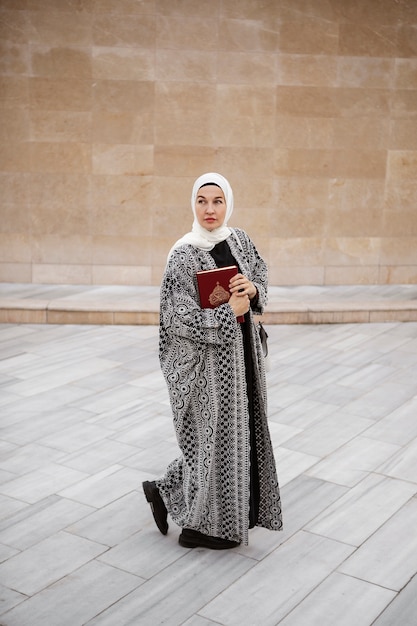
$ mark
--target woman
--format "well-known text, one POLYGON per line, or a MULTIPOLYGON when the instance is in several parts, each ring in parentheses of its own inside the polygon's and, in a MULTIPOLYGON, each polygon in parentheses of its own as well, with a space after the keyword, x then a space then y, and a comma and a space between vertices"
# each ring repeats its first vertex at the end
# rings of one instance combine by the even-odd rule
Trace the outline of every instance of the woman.
POLYGON ((267 268, 247 234, 243 230, 230 228, 226 225, 233 211, 233 193, 228 181, 217 172, 201 175, 194 183, 191 200, 194 219, 192 230, 178 241, 170 252, 161 287, 159 352, 161 366, 168 388, 177 438, 182 455, 168 466, 165 476, 157 481, 143 483, 143 488, 159 529, 165 535, 168 529, 167 514, 182 528, 179 540, 180 545, 191 548, 201 546, 213 549, 225 549, 248 543, 248 529, 258 525, 274 530, 282 529, 280 496, 272 447, 267 422, 266 386, 263 357, 259 336, 253 321, 253 313, 261 314, 267 299, 267 268), (197 271, 237 264, 239 272, 230 280, 230 300, 214 309, 201 309, 196 276, 197 271), (244 324, 236 319, 244 315, 244 324))

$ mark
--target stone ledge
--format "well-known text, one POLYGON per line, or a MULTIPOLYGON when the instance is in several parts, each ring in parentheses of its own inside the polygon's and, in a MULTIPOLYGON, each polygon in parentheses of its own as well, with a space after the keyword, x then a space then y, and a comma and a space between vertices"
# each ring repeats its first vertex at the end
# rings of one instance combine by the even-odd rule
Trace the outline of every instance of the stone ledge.
MULTIPOLYGON (((140 298, 133 300, 104 301, 89 294, 88 298, 60 298, 51 300, 33 297, 12 298, 0 297, 0 323, 28 324, 91 324, 114 325, 157 325, 159 321, 159 309, 154 296, 138 305, 140 298)), ((417 300, 407 299, 374 298, 367 300, 332 299, 328 297, 318 301, 299 300, 294 302, 287 300, 272 300, 261 319, 267 324, 325 324, 348 323, 417 322, 417 300)))

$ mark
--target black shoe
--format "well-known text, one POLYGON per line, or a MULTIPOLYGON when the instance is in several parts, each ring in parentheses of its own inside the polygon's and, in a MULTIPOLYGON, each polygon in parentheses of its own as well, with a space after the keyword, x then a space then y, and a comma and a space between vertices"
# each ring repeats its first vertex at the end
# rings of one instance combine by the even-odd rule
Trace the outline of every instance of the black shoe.
POLYGON ((142 483, 143 489, 146 499, 150 504, 155 522, 158 528, 162 534, 166 535, 168 530, 167 515, 168 515, 167 510, 154 481, 146 481, 142 483))
POLYGON ((203 547, 216 550, 221 550, 234 548, 240 545, 240 543, 231 540, 205 535, 197 531, 190 529, 183 529, 179 537, 179 544, 186 548, 190 548, 203 547))

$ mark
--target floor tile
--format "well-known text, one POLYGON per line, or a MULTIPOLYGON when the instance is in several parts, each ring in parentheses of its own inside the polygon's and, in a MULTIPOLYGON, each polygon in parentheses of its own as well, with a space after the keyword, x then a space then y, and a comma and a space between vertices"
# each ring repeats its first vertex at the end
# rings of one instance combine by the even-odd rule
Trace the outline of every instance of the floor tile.
POLYGON ((63 531, 51 536, 8 560, 0 565, 0 583, 26 595, 33 595, 65 576, 69 574, 96 557, 105 551, 106 547, 72 535, 63 531))
POLYGON ((280 626, 299 626, 303 624, 310 626, 352 626, 369 626, 394 597, 394 592, 352 577, 336 573, 331 575, 305 599, 285 618, 280 622, 280 626))
POLYGON ((342 562, 352 553, 352 547, 304 532, 300 532, 280 547, 280 550, 269 555, 221 593, 197 613, 222 625, 262 624, 262 626, 275 626, 293 609, 323 580, 342 562))
POLYGON ((0 616, 5 626, 21 626, 26 623, 35 626, 45 626, 49 624, 56 626, 82 626, 92 618, 119 600, 124 596, 142 584, 142 580, 125 572, 115 569, 97 561, 92 561, 49 587, 33 597, 21 603, 14 609, 0 616))
POLYGON ((344 573, 399 592, 411 579, 416 573, 417 536, 415 530, 417 526, 417 498, 412 498, 397 512, 347 560, 340 566, 339 571, 344 573))

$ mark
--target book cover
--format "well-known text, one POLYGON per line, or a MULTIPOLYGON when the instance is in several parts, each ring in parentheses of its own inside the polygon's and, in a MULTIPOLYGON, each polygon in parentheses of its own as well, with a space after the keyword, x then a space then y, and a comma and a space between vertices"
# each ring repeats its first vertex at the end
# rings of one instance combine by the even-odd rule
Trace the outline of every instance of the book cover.
MULTIPOLYGON (((237 274, 239 269, 234 265, 225 267, 208 270, 202 270, 197 272, 197 278, 200 300, 200 304, 202 308, 215 308, 220 305, 226 303, 230 299, 229 284, 231 277, 237 274)), ((244 316, 240 316, 237 321, 244 322, 244 316)))

